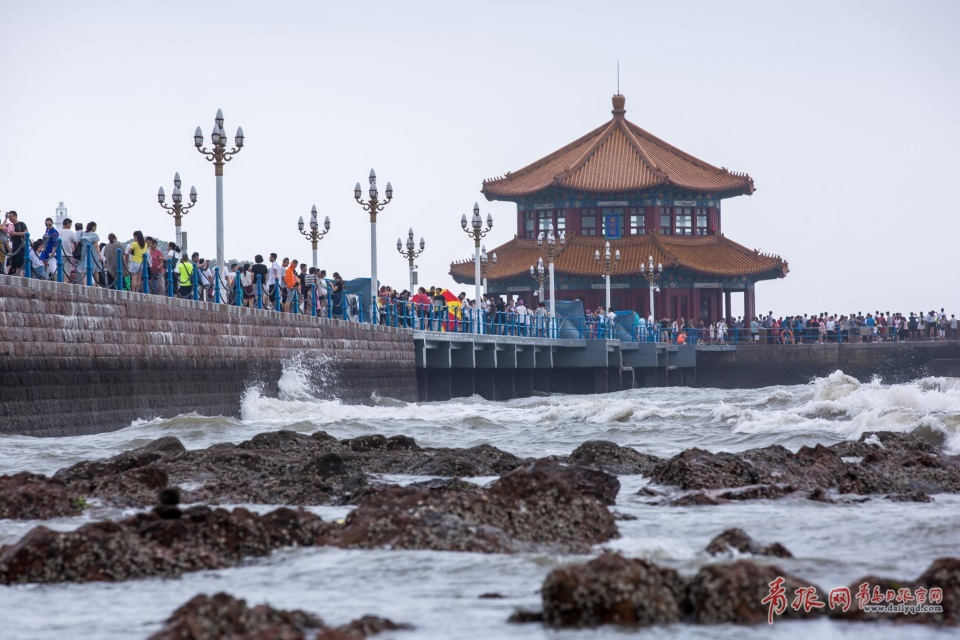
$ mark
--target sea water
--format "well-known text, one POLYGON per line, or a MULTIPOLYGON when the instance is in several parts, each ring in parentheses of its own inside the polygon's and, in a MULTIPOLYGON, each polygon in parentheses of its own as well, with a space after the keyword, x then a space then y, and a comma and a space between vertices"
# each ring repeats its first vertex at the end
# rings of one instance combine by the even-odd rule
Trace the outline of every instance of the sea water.
MULTIPOLYGON (((621 536, 582 556, 533 553, 513 555, 321 548, 285 549, 229 569, 126 582, 0 587, 0 639, 35 639, 77 637, 96 639, 144 638, 158 630, 173 611, 196 594, 225 591, 252 603, 307 610, 336 625, 368 613, 415 625, 415 631, 388 633, 378 637, 407 639, 568 638, 621 638, 624 631, 611 627, 589 630, 548 631, 538 624, 512 625, 505 622, 515 608, 539 609, 542 580, 556 566, 586 560, 608 548, 692 574, 705 564, 726 561, 702 553, 710 539, 725 529, 739 526, 760 543, 781 542, 795 557, 771 561, 787 571, 829 591, 868 574, 914 579, 936 558, 958 554, 960 547, 960 496, 935 494, 933 503, 895 503, 877 496, 861 503, 824 504, 800 498, 742 501, 718 506, 658 507, 636 493, 650 481, 642 476, 620 476, 621 490, 614 510, 637 519, 617 521, 621 536), (479 598, 493 592, 502 598, 479 598)), ((476 397, 431 403, 409 403, 374 397, 372 406, 346 405, 308 381, 318 377, 299 361, 284 368, 278 398, 267 397, 255 386, 244 394, 240 419, 189 414, 141 422, 112 433, 66 438, 0 437, 0 474, 26 470, 49 475, 80 460, 110 457, 165 435, 177 436, 188 449, 246 440, 259 433, 285 428, 307 434, 322 430, 340 439, 369 434, 410 435, 426 447, 467 447, 487 443, 523 457, 568 453, 586 440, 607 440, 666 458, 692 446, 715 451, 739 451, 778 443, 794 451, 803 445, 830 444, 876 430, 908 432, 942 443, 946 452, 960 453, 960 379, 926 378, 907 384, 861 383, 839 371, 806 385, 730 390, 677 388, 638 389, 602 395, 549 395, 495 403, 476 397)), ((953 637, 950 631, 888 623, 842 623, 822 619, 751 627, 672 625, 643 630, 648 638, 850 638, 953 637)), ((38 524, 65 531, 96 519, 124 517, 133 511, 93 507, 81 517, 29 522, 0 520, 0 544, 12 543, 38 524)), ((312 507, 324 519, 342 519, 349 507, 312 507)), ((405 484, 422 478, 384 475, 383 480, 405 484)), ((276 505, 243 505, 262 513, 276 505)))

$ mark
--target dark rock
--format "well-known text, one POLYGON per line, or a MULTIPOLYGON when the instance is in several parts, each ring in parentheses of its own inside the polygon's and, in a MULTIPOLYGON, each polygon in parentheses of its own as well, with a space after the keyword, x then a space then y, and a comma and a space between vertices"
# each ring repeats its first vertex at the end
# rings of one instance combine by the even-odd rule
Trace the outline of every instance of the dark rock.
POLYGON ((926 503, 933 502, 933 498, 929 495, 921 491, 917 491, 907 494, 896 494, 890 495, 886 498, 895 502, 915 502, 926 503))
POLYGON ((165 436, 151 442, 139 448, 140 451, 159 452, 163 454, 176 454, 187 450, 178 438, 171 436, 165 436))
POLYGON ((502 599, 505 597, 501 594, 497 593, 484 593, 478 596, 479 599, 502 599))
POLYGON ((823 488, 819 487, 815 489, 807 496, 809 500, 830 504, 836 503, 836 501, 831 497, 828 494, 823 488))
POLYGON ((711 555, 741 553, 778 557, 793 557, 791 553, 779 543, 775 543, 764 546, 755 541, 741 529, 736 528, 725 531, 713 538, 704 551, 711 555))
POLYGON ((568 485, 582 493, 592 495, 606 505, 614 505, 620 488, 620 483, 617 477, 606 472, 588 467, 551 462, 534 462, 534 468, 542 471, 564 484, 568 485))
POLYGON ((315 544, 317 540, 326 537, 329 526, 310 513, 281 508, 261 517, 241 508, 230 511, 200 507, 182 510, 180 518, 165 519, 156 513, 141 513, 117 522, 95 522, 67 532, 56 532, 44 527, 36 527, 15 544, 0 547, 0 583, 118 581, 151 576, 175 576, 183 572, 232 566, 246 557, 263 556, 282 546, 315 544))
POLYGON ((767 499, 778 499, 793 491, 793 487, 789 485, 781 486, 773 484, 764 484, 740 488, 724 492, 719 494, 718 498, 726 500, 744 500, 767 499))
POLYGON ((614 511, 613 514, 615 520, 620 521, 634 521, 638 519, 636 516, 629 514, 614 511))
POLYGON ((332 629, 327 629, 316 636, 316 640, 358 640, 387 631, 413 630, 411 625, 400 623, 395 623, 390 620, 373 616, 364 616, 345 625, 332 629))
POLYGON ((341 444, 353 451, 360 452, 383 451, 387 450, 387 440, 385 436, 379 434, 360 436, 355 438, 341 441, 341 444))
POLYGON ((652 497, 658 497, 664 494, 648 487, 643 487, 637 491, 637 495, 641 496, 652 497))
POLYGON ((661 568, 642 560, 628 559, 616 554, 607 553, 585 564, 567 566, 553 570, 546 578, 541 590, 543 602, 543 619, 550 627, 591 627, 605 624, 640 625, 666 624, 679 621, 682 617, 685 586, 683 579, 672 569, 661 568))
POLYGON ((387 449, 391 451, 416 451, 421 450, 412 437, 401 435, 396 435, 387 439, 387 449))
POLYGON ((389 487, 365 496, 347 517, 343 529, 333 533, 329 543, 352 548, 375 548, 379 547, 490 552, 512 552, 545 548, 570 552, 585 551, 595 544, 618 536, 613 516, 588 487, 578 484, 576 474, 547 465, 536 465, 504 475, 486 490, 473 487, 468 491, 447 488, 389 487))
POLYGON ((0 519, 46 519, 78 515, 84 510, 85 502, 79 495, 65 486, 61 481, 26 472, 22 472, 11 476, 0 476, 0 519))
POLYGON ((288 611, 278 610, 264 604, 250 608, 244 601, 225 593, 219 593, 212 596, 198 595, 176 610, 167 621, 163 629, 150 637, 150 640, 213 640, 223 638, 270 638, 278 640, 304 640, 309 632, 323 628, 323 621, 313 615, 299 610, 288 611))
POLYGON ((760 475, 753 465, 733 454, 716 454, 696 448, 686 450, 655 467, 651 474, 651 478, 655 483, 675 486, 685 490, 698 489, 713 489, 745 486, 760 483, 760 475))
POLYGON ((516 609, 507 620, 507 622, 513 624, 540 623, 544 621, 543 611, 534 611, 523 609, 516 609))
POLYGON ((174 505, 160 504, 153 508, 153 512, 162 519, 169 520, 178 519, 182 517, 182 513, 180 509, 174 505))
POLYGON ((658 503, 668 506, 713 506, 721 504, 717 500, 702 492, 698 491, 681 496, 663 503, 658 503))
POLYGON ((611 442, 598 440, 584 442, 571 453, 568 459, 570 463, 579 465, 592 466, 614 474, 623 475, 648 475, 656 465, 663 462, 661 458, 639 452, 631 448, 623 447, 611 442))
POLYGON ((180 503, 181 499, 179 487, 167 487, 159 491, 157 500, 159 504, 172 505, 176 505, 180 503))
POLYGON ((436 478, 430 480, 422 481, 409 484, 408 487, 418 489, 422 489, 439 492, 451 492, 472 493, 479 494, 484 492, 480 485, 457 478, 436 478))
POLYGON ((874 620, 887 620, 898 623, 929 624, 955 627, 960 624, 960 558, 948 557, 934 560, 930 567, 914 581, 871 576, 862 577, 849 585, 852 601, 847 611, 837 607, 830 612, 831 617, 849 620, 869 621, 874 620), (906 615, 884 612, 865 612, 858 601, 857 595, 864 584, 871 598, 868 603, 881 605, 902 603, 907 606, 924 605, 938 605, 943 608, 940 613, 931 611, 906 615), (901 590, 905 590, 912 599, 900 600, 901 590), (918 602, 918 595, 922 591, 925 602, 918 602), (935 597, 935 589, 940 591, 935 597))
POLYGON ((783 578, 784 599, 783 610, 774 619, 815 617, 826 613, 827 593, 816 587, 817 599, 824 604, 824 608, 814 608, 806 613, 803 608, 795 609, 791 605, 796 597, 796 589, 811 586, 809 582, 790 576, 777 567, 760 565, 748 560, 741 560, 731 563, 704 566, 689 582, 689 596, 694 621, 701 624, 720 624, 724 623, 755 624, 768 621, 769 607, 763 601, 771 593, 771 584, 778 578, 783 578))

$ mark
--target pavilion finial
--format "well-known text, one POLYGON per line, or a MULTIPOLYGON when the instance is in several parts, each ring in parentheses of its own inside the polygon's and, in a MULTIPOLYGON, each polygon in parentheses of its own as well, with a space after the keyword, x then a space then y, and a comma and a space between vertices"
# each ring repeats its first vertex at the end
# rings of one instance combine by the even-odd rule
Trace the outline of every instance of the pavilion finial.
POLYGON ((612 113, 614 117, 621 118, 625 115, 625 97, 619 93, 614 95, 612 99, 613 108, 612 113))

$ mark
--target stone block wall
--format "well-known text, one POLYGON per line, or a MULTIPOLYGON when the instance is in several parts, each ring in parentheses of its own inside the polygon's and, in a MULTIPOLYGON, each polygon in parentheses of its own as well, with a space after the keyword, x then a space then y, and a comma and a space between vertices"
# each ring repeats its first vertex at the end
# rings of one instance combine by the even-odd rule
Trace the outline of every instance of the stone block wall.
POLYGON ((418 399, 412 334, 399 329, 257 310, 67 284, 0 276, 0 432, 44 436, 103 432, 129 426, 133 420, 170 417, 194 411, 204 415, 239 416, 241 395, 252 385, 259 384, 266 395, 275 395, 284 363, 301 357, 322 392, 350 403, 368 402, 373 394, 409 401, 418 399))

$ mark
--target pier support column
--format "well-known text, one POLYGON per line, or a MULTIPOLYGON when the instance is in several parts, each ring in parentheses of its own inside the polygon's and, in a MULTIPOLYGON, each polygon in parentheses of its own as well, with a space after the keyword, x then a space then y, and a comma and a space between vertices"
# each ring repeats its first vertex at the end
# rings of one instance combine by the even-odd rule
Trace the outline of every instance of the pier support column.
POLYGON ((535 370, 529 369, 517 369, 515 375, 515 397, 521 398, 533 396, 533 379, 535 370))
POLYGON ((516 397, 514 385, 515 381, 515 369, 504 369, 502 370, 495 370, 494 380, 496 400, 508 400, 516 397))
POLYGON ((460 397, 469 397, 474 395, 474 369, 455 369, 451 371, 451 396, 455 398, 460 397))
POLYGON ((606 373, 607 383, 607 392, 613 392, 619 391, 622 389, 621 384, 620 367, 608 368, 606 373))
POLYGON ((570 393, 574 392, 572 386, 572 377, 570 369, 553 369, 549 371, 549 391, 553 393, 570 393))
POLYGON ((531 372, 532 376, 531 383, 532 381, 532 392, 550 392, 550 382, 551 374, 549 370, 537 369, 531 372))
POLYGON ((427 401, 445 401, 451 399, 451 371, 448 369, 427 369, 427 401))
POLYGON ((474 392, 487 400, 497 400, 494 381, 495 369, 476 369, 474 372, 474 392))

